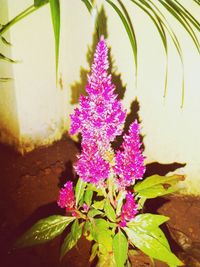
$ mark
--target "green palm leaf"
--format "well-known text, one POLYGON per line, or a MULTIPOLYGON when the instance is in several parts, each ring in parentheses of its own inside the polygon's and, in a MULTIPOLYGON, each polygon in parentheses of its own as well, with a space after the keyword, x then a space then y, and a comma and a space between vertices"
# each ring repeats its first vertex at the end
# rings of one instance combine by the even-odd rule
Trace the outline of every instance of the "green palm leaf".
POLYGON ((134 57, 134 61, 136 69, 136 78, 137 76, 138 61, 137 58, 137 43, 135 34, 130 25, 128 19, 127 21, 126 15, 124 15, 120 9, 111 1, 110 0, 106 0, 107 4, 108 2, 116 12, 120 18, 123 24, 128 36, 129 40, 131 44, 132 49, 134 57))
POLYGON ((59 0, 50 0, 51 15, 53 26, 54 31, 55 45, 55 49, 56 73, 56 82, 58 79, 58 71, 59 55, 59 51, 60 33, 60 4, 59 0))

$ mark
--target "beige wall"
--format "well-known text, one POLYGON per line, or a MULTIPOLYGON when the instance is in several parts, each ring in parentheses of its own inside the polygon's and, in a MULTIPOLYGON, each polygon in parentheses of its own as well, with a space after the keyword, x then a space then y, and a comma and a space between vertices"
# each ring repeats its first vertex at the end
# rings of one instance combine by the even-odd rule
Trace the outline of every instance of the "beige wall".
MULTIPOLYGON (((0 140, 9 144, 17 146, 19 145, 19 141, 20 135, 19 131, 18 114, 16 96, 15 84, 14 79, 12 79, 5 82, 0 82, 0 140)), ((0 78, 6 78, 13 77, 13 65, 5 61, 0 61, 0 78)), ((7 22, 9 17, 8 9, 6 0, 0 0, 0 23, 3 24, 7 22)), ((1 41, 0 46, 0 51, 8 57, 11 57, 11 47, 3 45, 1 41)), ((4 36, 8 39, 10 39, 10 34, 8 33, 4 36)))
MULTIPOLYGON (((200 82, 199 72, 200 66, 200 60, 193 44, 184 31, 172 18, 168 17, 179 32, 179 37, 183 46, 185 67, 185 103, 183 109, 180 108, 181 100, 181 65, 173 44, 170 43, 169 62, 169 81, 167 97, 163 99, 163 89, 165 74, 165 55, 160 38, 153 25, 143 13, 126 0, 125 2, 133 19, 138 41, 139 64, 138 85, 136 89, 135 84, 133 58, 128 38, 119 19, 108 4, 104 4, 108 18, 108 43, 112 48, 112 54, 124 84, 127 84, 126 90, 123 102, 128 109, 136 96, 140 104, 139 116, 142 121, 142 132, 145 136, 144 140, 147 162, 170 163, 174 162, 187 163, 186 167, 178 172, 186 174, 188 178, 186 182, 188 192, 200 193, 199 181, 200 159, 199 155, 200 149, 200 144, 199 140, 200 132, 199 118, 200 110, 199 100, 200 96, 199 86, 200 82)), ((31 149, 36 145, 47 143, 60 137, 65 128, 69 126, 69 115, 74 106, 70 104, 72 95, 71 87, 80 83, 80 66, 87 71, 88 67, 86 56, 89 47, 92 43, 92 21, 85 7, 81 1, 62 1, 62 22, 60 66, 59 74, 62 78, 63 87, 55 85, 54 45, 53 32, 51 26, 49 7, 46 6, 14 26, 10 32, 10 38, 13 44, 12 53, 13 58, 22 59, 21 63, 13 66, 14 85, 9 88, 15 88, 8 104, 10 109, 14 105, 18 109, 9 116, 8 121, 16 120, 17 115, 20 132, 20 136, 23 149, 31 149)), ((33 1, 26 1, 8 0, 9 18, 13 17, 33 1)), ((200 15, 192 2, 184 0, 184 4, 191 4, 187 7, 200 19, 200 15)), ((1 116, 6 117, 3 103, 0 110, 1 116)), ((5 98, 1 90, 1 99, 5 98)), ((98 6, 103 1, 98 0, 98 6)), ((82 70, 82 76, 86 73, 82 70)))

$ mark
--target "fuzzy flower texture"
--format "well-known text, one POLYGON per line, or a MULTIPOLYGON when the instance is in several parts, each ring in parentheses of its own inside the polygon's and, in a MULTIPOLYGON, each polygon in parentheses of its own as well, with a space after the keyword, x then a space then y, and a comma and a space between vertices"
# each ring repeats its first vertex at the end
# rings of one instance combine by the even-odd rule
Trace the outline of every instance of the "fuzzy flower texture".
MULTIPOLYGON (((126 111, 115 93, 115 86, 112 84, 111 77, 108 73, 109 64, 108 61, 108 51, 103 35, 97 46, 94 56, 94 60, 91 73, 88 77, 88 82, 86 88, 87 96, 80 96, 80 105, 71 116, 71 125, 70 134, 81 133, 82 137, 82 151, 75 166, 75 170, 81 179, 87 182, 95 184, 97 186, 103 186, 110 174, 114 176, 114 180, 119 189, 127 190, 126 201, 122 208, 121 221, 122 225, 125 225, 125 221, 133 219, 137 211, 137 204, 135 203, 134 196, 129 192, 127 188, 135 183, 135 180, 141 180, 145 171, 144 158, 142 154, 139 133, 139 125, 137 121, 133 122, 130 126, 128 134, 124 135, 122 145, 119 150, 114 153, 111 147, 111 142, 113 142, 117 136, 122 134, 126 115, 126 111), (110 152, 114 155, 114 159, 111 163, 106 156, 110 152)), ((68 194, 67 188, 70 188, 71 184, 66 184, 65 191, 61 191, 59 203, 61 207, 65 205, 62 203, 71 203, 64 207, 68 208, 73 202, 73 198, 70 189, 68 194)))

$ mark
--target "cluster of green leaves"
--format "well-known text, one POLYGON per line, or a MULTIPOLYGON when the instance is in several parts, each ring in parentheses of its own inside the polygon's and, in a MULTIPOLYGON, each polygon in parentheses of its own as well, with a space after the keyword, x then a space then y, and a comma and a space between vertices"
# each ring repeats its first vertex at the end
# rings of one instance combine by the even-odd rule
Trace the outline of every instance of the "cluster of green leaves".
MULTIPOLYGON (((31 246, 37 244, 46 242, 54 238, 59 235, 70 225, 71 229, 65 238, 61 247, 60 259, 62 259, 67 252, 75 246, 82 235, 92 242, 92 247, 90 261, 91 262, 98 256, 98 266, 117 267, 130 266, 128 255, 128 251, 131 246, 142 251, 153 259, 157 259, 167 263, 170 266, 181 266, 182 264, 178 258, 171 252, 170 247, 166 238, 159 226, 170 219, 162 215, 148 214, 150 213, 139 214, 124 227, 120 227, 120 220, 121 208, 124 202, 126 192, 122 190, 118 192, 114 186, 109 186, 112 191, 116 190, 113 194, 111 202, 108 186, 110 182, 109 181, 106 188, 98 188, 79 179, 75 187, 76 210, 75 209, 76 217, 68 216, 54 215, 39 221, 16 242, 17 247, 31 246), (82 205, 87 205, 88 208, 85 210, 82 205)), ((134 187, 136 198, 142 207, 146 199, 168 194, 177 190, 177 182, 183 179, 183 176, 176 175, 165 177, 153 175, 138 183, 134 187)))

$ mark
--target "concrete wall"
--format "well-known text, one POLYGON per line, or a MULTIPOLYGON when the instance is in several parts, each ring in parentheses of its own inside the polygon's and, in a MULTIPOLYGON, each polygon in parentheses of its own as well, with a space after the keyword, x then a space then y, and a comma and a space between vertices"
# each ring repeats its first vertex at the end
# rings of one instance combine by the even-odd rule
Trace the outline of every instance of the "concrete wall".
MULTIPOLYGON (((112 47, 112 54, 117 71, 126 87, 123 103, 129 109, 133 101, 137 98, 140 106, 139 115, 142 122, 142 131, 144 135, 145 151, 147 162, 173 163, 174 162, 187 163, 183 170, 178 171, 187 175, 186 186, 189 193, 200 193, 199 183, 200 159, 199 155, 200 149, 200 143, 198 139, 200 135, 200 107, 199 103, 200 93, 199 87, 200 81, 199 73, 200 65, 200 58, 191 40, 182 28, 176 22, 172 17, 168 18, 178 32, 184 54, 185 70, 185 100, 184 107, 180 109, 181 99, 181 79, 182 71, 180 61, 173 45, 169 40, 169 79, 167 97, 163 99, 165 72, 165 55, 160 38, 149 18, 127 0, 125 2, 132 17, 138 41, 139 54, 138 85, 136 89, 135 82, 133 58, 128 38, 120 21, 111 7, 105 4, 105 8, 108 19, 108 45, 112 47)), ((88 67, 88 63, 86 55, 92 43, 92 34, 93 30, 92 21, 85 7, 81 1, 66 1, 61 1, 62 21, 60 65, 59 69, 60 83, 56 88, 55 79, 54 48, 53 32, 51 25, 49 5, 43 8, 17 24, 9 31, 10 39, 13 44, 11 52, 13 57, 22 60, 20 64, 12 66, 12 71, 14 79, 13 85, 8 88, 14 88, 8 102, 9 109, 14 106, 13 112, 6 118, 4 104, 1 102, 0 115, 12 124, 12 120, 16 121, 20 132, 21 150, 29 150, 38 145, 49 143, 59 138, 69 125, 69 116, 75 105, 70 104, 76 102, 76 98, 79 94, 78 88, 84 83, 88 67)), ((0 3, 8 3, 8 17, 11 18, 33 2, 32 1, 0 0, 0 3)), ((183 2, 200 20, 200 15, 195 5, 190 1, 184 0, 183 2)), ((1 90, 0 99, 6 99, 1 90)), ((18 127, 13 127, 8 125, 8 129, 13 129, 18 127)), ((104 1, 98 0, 98 6, 104 1)))
MULTIPOLYGON (((9 143, 10 145, 19 146, 19 141, 20 135, 19 130, 18 115, 16 95, 15 84, 14 79, 10 79, 0 83, 0 140, 3 142, 9 143)), ((13 73, 13 65, 5 61, 0 61, 0 78, 14 78, 13 73)), ((0 23, 3 24, 7 22, 9 18, 8 10, 7 5, 7 0, 0 0, 0 23)), ((11 46, 6 46, 0 41, 0 51, 8 57, 11 57, 11 46)), ((10 39, 10 34, 8 33, 4 36, 8 39, 10 39)))

